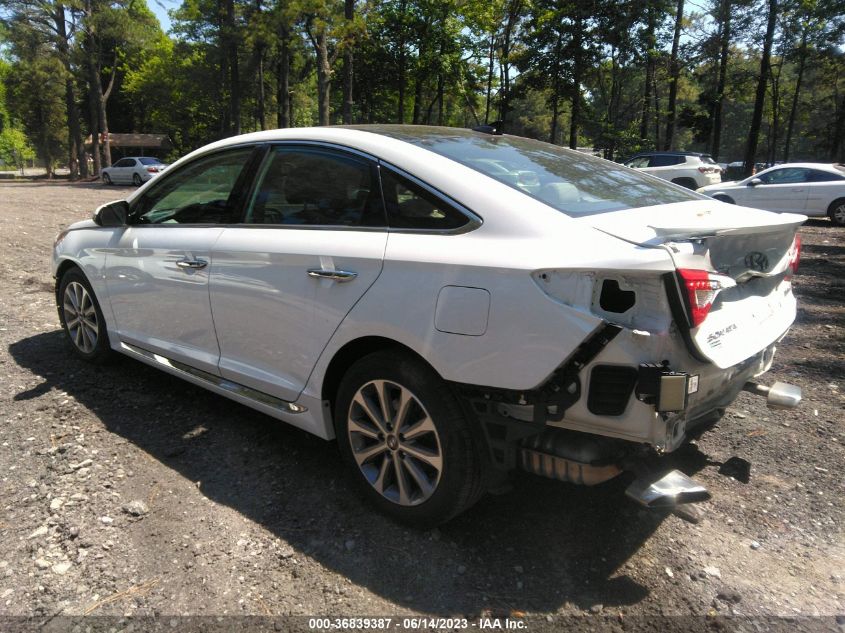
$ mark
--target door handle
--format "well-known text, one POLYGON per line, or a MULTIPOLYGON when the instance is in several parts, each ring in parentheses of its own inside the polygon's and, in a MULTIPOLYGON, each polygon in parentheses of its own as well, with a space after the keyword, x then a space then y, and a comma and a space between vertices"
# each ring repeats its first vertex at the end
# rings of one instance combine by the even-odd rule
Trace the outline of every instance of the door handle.
POLYGON ((201 259, 197 259, 191 260, 184 259, 176 261, 176 265, 181 268, 186 269, 200 269, 205 268, 209 263, 205 260, 201 259))
POLYGON ((347 282, 357 277, 357 272, 337 270, 309 269, 307 272, 308 276, 321 279, 329 279, 341 282, 347 282))

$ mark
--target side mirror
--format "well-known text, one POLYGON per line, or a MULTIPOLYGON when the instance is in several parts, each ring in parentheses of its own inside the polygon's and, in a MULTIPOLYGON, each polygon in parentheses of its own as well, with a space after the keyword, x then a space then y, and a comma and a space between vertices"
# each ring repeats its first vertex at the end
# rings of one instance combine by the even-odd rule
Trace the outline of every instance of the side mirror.
POLYGON ((752 178, 748 183, 748 185, 753 187, 762 184, 762 180, 759 178, 752 178))
POLYGON ((93 220, 98 226, 107 227, 115 227, 126 226, 129 212, 129 204, 124 200, 118 200, 107 203, 97 208, 93 215, 93 220))

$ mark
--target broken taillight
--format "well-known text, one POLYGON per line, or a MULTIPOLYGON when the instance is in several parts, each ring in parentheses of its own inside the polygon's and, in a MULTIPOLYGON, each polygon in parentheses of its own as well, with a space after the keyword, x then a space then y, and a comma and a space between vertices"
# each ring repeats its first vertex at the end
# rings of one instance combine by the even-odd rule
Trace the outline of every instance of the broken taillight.
POLYGON ((686 295, 686 299, 691 327, 695 328, 702 323, 710 311, 716 297, 720 291, 735 285, 734 279, 714 274, 704 270, 692 269, 678 269, 686 295))
POLYGON ((802 246, 801 235, 796 234, 792 247, 789 262, 789 270, 788 277, 790 277, 797 272, 799 266, 802 246))

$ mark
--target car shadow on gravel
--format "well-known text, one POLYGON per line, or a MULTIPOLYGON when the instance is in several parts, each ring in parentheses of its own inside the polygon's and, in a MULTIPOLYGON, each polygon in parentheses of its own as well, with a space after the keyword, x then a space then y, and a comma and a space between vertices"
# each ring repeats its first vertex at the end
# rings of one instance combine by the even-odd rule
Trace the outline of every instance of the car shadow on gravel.
MULTIPOLYGON (((9 346, 14 362, 44 379, 42 384, 14 395, 17 400, 37 399, 55 390, 64 391, 96 415, 108 431, 130 442, 198 486, 202 494, 235 510, 273 533, 302 554, 390 601, 421 612, 473 616, 488 610, 498 613, 514 610, 553 612, 567 603, 583 609, 609 608, 640 603, 652 590, 637 581, 638 569, 626 564, 667 516, 642 510, 624 498, 624 478, 588 489, 517 473, 510 493, 485 497, 478 505, 438 530, 420 531, 395 524, 364 505, 348 482, 335 446, 127 358, 104 368, 86 364, 71 356, 60 330, 28 337, 9 346)), ((690 474, 712 463, 693 448, 678 464, 690 474)), ((265 574, 286 561, 274 559, 262 561, 265 574)), ((161 510, 181 514, 182 507, 161 510)), ((159 508, 145 520, 154 521, 159 508)))

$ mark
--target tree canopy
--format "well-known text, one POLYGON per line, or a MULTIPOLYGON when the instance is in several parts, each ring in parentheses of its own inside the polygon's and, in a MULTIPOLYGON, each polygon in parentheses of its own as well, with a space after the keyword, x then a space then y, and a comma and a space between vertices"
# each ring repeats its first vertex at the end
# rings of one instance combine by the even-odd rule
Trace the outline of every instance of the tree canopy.
POLYGON ((0 0, 0 131, 13 128, 51 172, 55 165, 69 165, 73 177, 84 176, 113 161, 109 132, 167 133, 173 142, 172 158, 213 140, 247 131, 277 127, 357 123, 394 122, 466 127, 503 119, 505 131, 599 152, 616 160, 642 149, 679 149, 705 151, 722 161, 769 162, 801 159, 845 162, 845 0, 623 0, 613 3, 583 0, 188 0, 169 12, 173 27, 166 34, 143 0, 0 0))

